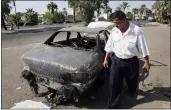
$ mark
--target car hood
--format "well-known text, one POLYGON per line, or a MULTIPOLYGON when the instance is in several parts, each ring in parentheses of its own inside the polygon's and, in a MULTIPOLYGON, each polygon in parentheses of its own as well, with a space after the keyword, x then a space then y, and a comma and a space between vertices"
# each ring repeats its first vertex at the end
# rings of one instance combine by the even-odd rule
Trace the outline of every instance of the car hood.
POLYGON ((94 51, 78 50, 68 47, 54 47, 46 45, 43 44, 43 45, 33 49, 29 50, 22 55, 22 58, 25 64, 26 65, 27 65, 30 71, 34 73, 39 75, 44 76, 51 78, 58 78, 59 76, 59 74, 68 73, 84 73, 91 72, 95 71, 97 67, 103 58, 102 57, 102 56, 95 52, 94 51))

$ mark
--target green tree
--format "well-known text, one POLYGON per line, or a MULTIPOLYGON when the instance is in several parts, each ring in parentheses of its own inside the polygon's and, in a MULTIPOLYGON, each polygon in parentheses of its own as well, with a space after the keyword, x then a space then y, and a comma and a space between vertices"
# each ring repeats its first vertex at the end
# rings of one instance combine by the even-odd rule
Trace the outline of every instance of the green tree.
POLYGON ((1 16, 2 26, 3 26, 6 31, 7 29, 5 22, 6 17, 10 14, 10 11, 11 7, 9 6, 10 0, 2 0, 1 3, 1 7, 2 11, 1 12, 1 16))
POLYGON ((138 14, 138 8, 133 8, 132 10, 134 21, 135 19, 135 15, 138 14))
POLYGON ((143 19, 142 18, 143 11, 142 8, 138 8, 138 13, 139 19, 143 19))
MULTIPOLYGON (((80 13, 81 11, 82 17, 84 21, 88 21, 90 20, 85 20, 85 19, 89 18, 87 19, 92 19, 92 10, 97 12, 97 16, 99 16, 101 12, 101 9, 105 9, 108 5, 108 0, 68 0, 69 7, 72 7, 73 8, 74 22, 75 20, 75 13, 76 9, 78 11, 79 9, 80 13), (87 16, 85 15, 85 13, 87 13, 87 10, 90 10, 90 11, 89 15, 88 13, 87 16), (90 9, 88 7, 86 7, 89 6, 90 6, 90 9), (85 16, 87 17, 86 18, 84 17, 83 16, 85 16), (85 5, 86 5, 88 5, 86 6, 85 5)), ((94 12, 93 15, 94 17, 94 12)))
POLYGON ((65 18, 65 22, 68 15, 68 13, 66 9, 67 8, 63 8, 63 11, 62 12, 65 18))
POLYGON ((57 11, 58 9, 58 7, 56 3, 52 2, 50 2, 47 6, 47 8, 53 15, 55 10, 57 11))
POLYGON ((123 12, 125 12, 125 9, 130 7, 131 6, 127 3, 129 2, 123 2, 120 6, 123 12))
POLYGON ((148 17, 152 14, 152 10, 151 10, 147 8, 146 9, 146 16, 148 17))
POLYGON ((146 5, 144 4, 143 3, 139 9, 140 19, 142 19, 142 16, 143 14, 146 15, 146 5))
POLYGON ((94 13, 94 9, 95 11, 94 4, 90 3, 92 2, 85 1, 84 4, 83 2, 81 7, 83 8, 83 19, 85 23, 85 25, 88 25, 91 21, 92 17, 93 19, 94 13))
POLYGON ((104 9, 104 13, 108 14, 107 15, 107 17, 112 13, 112 9, 108 6, 104 9))
POLYGON ((46 12, 43 17, 45 19, 43 20, 49 21, 53 23, 63 23, 65 21, 65 17, 63 13, 64 12, 60 12, 54 11, 54 14, 53 14, 50 12, 46 12))
POLYGON ((106 0, 94 0, 93 3, 95 6, 94 6, 96 13, 97 11, 97 15, 98 17, 101 13, 101 9, 106 9, 108 6, 108 2, 110 1, 106 0))
POLYGON ((15 13, 17 14, 11 14, 7 16, 7 20, 8 22, 12 22, 16 24, 17 25, 16 23, 18 22, 19 24, 22 20, 21 21, 22 13, 20 12, 15 13))
POLYGON ((126 17, 127 15, 127 19, 131 21, 133 18, 133 14, 131 12, 127 12, 126 17))
POLYGON ((95 7, 95 8, 97 12, 97 16, 99 16, 101 13, 101 11, 100 11, 102 7, 101 3, 103 2, 101 0, 97 0, 95 7))
POLYGON ((53 14, 50 12, 45 12, 44 16, 43 14, 43 19, 46 21, 52 21, 53 17, 53 14))
POLYGON ((76 21, 76 10, 80 5, 80 0, 68 0, 68 3, 69 7, 73 8, 73 13, 74 19, 73 17, 74 20, 74 24, 76 21))
POLYGON ((116 7, 115 11, 122 11, 121 7, 116 7))
POLYGON ((15 14, 9 14, 6 19, 7 22, 15 22, 16 18, 15 19, 15 14))
POLYGON ((19 22, 17 16, 19 15, 16 15, 16 7, 15 0, 11 0, 13 1, 13 5, 15 10, 15 18, 16 16, 15 20, 16 18, 15 23, 16 25, 19 30, 19 22))
POLYGON ((13 23, 15 23, 16 19, 16 15, 14 14, 9 14, 6 18, 6 20, 9 24, 10 22, 11 28, 10 26, 10 30, 14 30, 13 23))
POLYGON ((66 9, 66 8, 61 9, 64 10, 62 12, 65 18, 65 23, 66 21, 66 19, 68 15, 68 13, 66 9))
POLYGON ((82 14, 83 18, 84 22, 85 20, 85 25, 87 25, 91 20, 94 16, 94 11, 97 11, 97 17, 99 15, 100 11, 98 10, 102 9, 106 9, 108 6, 108 0, 92 0, 94 1, 90 0, 81 1, 83 0, 81 0, 80 5, 80 6, 82 10, 83 16, 82 14))
POLYGON ((57 17, 57 22, 60 23, 61 23, 65 22, 65 18, 66 18, 64 14, 62 13, 64 12, 59 12, 58 11, 57 15, 56 19, 57 17))
POLYGON ((31 24, 29 23, 34 24, 38 24, 38 13, 36 12, 31 8, 27 9, 26 8, 25 19, 25 23, 28 23, 31 24))
POLYGON ((158 0, 153 4, 152 9, 154 9, 157 17, 157 21, 161 23, 163 23, 170 20, 168 18, 168 13, 167 12, 170 7, 171 4, 170 1, 166 0, 158 0))
POLYGON ((64 9, 63 7, 62 11, 65 16, 66 18, 68 14, 68 13, 65 7, 64 9))

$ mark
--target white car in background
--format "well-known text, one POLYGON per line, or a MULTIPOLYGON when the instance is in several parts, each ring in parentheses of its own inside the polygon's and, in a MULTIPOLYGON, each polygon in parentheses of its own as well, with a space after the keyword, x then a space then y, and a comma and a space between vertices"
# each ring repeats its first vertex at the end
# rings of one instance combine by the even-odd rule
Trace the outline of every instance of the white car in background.
MULTIPOLYGON (((90 28, 105 28, 109 31, 107 32, 111 32, 114 27, 114 23, 107 21, 97 21, 95 22, 90 22, 87 27, 90 28)), ((90 36, 94 37, 94 35, 86 33, 84 33, 84 36, 90 37, 90 36)))
POLYGON ((94 17, 96 18, 92 18, 91 22, 102 21, 106 21, 108 20, 103 17, 94 17))
POLYGON ((97 28, 95 27, 102 28, 107 28, 108 30, 112 30, 114 26, 114 23, 106 21, 97 21, 95 22, 90 22, 87 27, 90 28, 97 28))

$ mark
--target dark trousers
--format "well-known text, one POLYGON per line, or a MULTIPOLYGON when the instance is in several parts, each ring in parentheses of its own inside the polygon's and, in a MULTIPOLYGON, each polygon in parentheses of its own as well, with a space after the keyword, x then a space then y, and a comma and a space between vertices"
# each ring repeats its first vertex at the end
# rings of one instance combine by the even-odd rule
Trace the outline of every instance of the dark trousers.
POLYGON ((128 59, 121 59, 113 55, 111 58, 112 61, 110 69, 109 82, 109 93, 108 102, 108 106, 115 107, 117 105, 123 86, 123 77, 124 79, 125 77, 128 88, 128 91, 131 93, 135 93, 138 88, 139 69, 139 62, 137 57, 133 57, 128 59))

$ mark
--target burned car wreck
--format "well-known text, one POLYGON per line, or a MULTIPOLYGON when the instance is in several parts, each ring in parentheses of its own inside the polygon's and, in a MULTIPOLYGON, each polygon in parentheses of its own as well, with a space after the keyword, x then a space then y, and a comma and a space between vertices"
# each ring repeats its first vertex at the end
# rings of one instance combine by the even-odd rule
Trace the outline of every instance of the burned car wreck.
POLYGON ((59 104, 69 100, 78 101, 80 95, 86 91, 95 81, 100 79, 102 82, 104 79, 104 71, 106 71, 103 66, 103 62, 105 55, 104 47, 108 39, 109 33, 105 28, 99 28, 77 27, 71 27, 69 28, 63 28, 59 30, 46 40, 42 45, 35 48, 29 50, 22 54, 22 59, 24 63, 24 69, 21 75, 23 78, 27 80, 34 93, 38 94, 39 85, 47 87, 51 92, 47 97, 53 102, 59 104), (66 39, 64 40, 59 40, 57 36, 61 33, 66 39), (88 34, 92 35, 93 33, 97 37, 84 36, 88 34), (55 41, 56 37, 59 41, 55 41))

